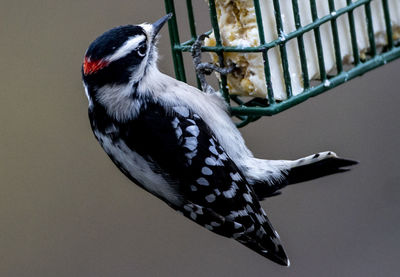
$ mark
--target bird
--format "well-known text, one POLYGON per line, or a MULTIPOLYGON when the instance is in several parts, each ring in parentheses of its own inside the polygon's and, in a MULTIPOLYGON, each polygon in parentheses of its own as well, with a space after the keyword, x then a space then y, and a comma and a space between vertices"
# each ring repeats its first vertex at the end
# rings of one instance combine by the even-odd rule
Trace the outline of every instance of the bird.
POLYGON ((107 31, 95 39, 86 50, 82 67, 82 79, 87 98, 90 124, 95 137, 116 166, 134 183, 163 201, 169 206, 201 226, 219 235, 235 240, 259 254, 281 265, 289 266, 289 260, 277 232, 273 227, 260 203, 265 198, 276 195, 286 186, 328 175, 345 171, 358 162, 338 157, 333 151, 326 151, 295 160, 269 160, 256 158, 248 148, 241 134, 231 119, 227 104, 219 93, 205 92, 160 72, 157 65, 158 57, 157 43, 162 26, 173 16, 169 13, 153 23, 119 26, 107 31))

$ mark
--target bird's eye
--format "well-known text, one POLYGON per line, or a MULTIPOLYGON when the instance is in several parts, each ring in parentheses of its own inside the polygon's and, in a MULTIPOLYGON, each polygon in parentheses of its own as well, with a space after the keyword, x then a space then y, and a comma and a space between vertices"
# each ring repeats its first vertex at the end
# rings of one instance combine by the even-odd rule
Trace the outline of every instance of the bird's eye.
POLYGON ((147 49, 147 48, 146 44, 142 44, 137 50, 138 55, 142 57, 144 57, 146 53, 147 49))

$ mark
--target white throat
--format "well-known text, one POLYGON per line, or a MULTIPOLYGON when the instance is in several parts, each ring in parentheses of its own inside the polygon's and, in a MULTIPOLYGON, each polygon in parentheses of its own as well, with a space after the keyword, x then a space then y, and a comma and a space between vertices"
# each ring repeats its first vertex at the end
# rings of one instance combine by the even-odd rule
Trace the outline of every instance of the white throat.
POLYGON ((132 97, 132 94, 136 92, 133 87, 135 83, 131 81, 127 84, 119 85, 111 85, 113 86, 106 85, 98 89, 96 93, 96 100, 104 106, 109 116, 114 118, 119 121, 124 122, 128 120, 132 119, 137 116, 143 103, 144 102, 139 99, 132 97))

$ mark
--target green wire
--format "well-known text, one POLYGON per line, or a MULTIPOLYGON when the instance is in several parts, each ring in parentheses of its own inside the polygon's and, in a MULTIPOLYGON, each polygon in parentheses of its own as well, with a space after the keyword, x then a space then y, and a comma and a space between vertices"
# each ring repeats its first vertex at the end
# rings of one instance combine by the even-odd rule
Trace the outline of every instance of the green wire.
MULTIPOLYGON (((292 0, 273 0, 275 14, 275 18, 278 34, 282 34, 284 39, 280 38, 269 42, 265 41, 260 4, 260 0, 253 0, 260 42, 260 46, 243 48, 223 46, 215 6, 215 0, 209 0, 210 19, 216 41, 216 46, 210 47, 202 46, 202 52, 215 52, 219 58, 219 65, 224 66, 223 52, 252 53, 262 53, 264 61, 264 72, 267 89, 267 99, 252 98, 257 101, 244 101, 240 96, 230 96, 227 87, 226 76, 221 76, 220 89, 227 102, 234 101, 238 106, 230 107, 231 114, 238 117, 240 121, 236 126, 241 127, 256 120, 261 116, 270 116, 281 112, 348 81, 400 57, 400 44, 395 44, 391 22, 389 1, 382 0, 388 46, 385 52, 377 53, 371 9, 371 0, 346 0, 347 6, 336 10, 334 0, 328 0, 330 14, 318 18, 316 0, 310 0, 313 22, 302 27, 299 11, 299 7, 304 1, 292 0), (289 69, 285 44, 292 39, 296 39, 298 47, 303 80, 304 92, 292 97, 289 69), (275 101, 272 86, 268 50, 279 46, 286 91, 288 99, 281 101, 275 101), (349 69, 344 70, 341 58, 340 43, 336 19, 341 16, 347 16, 349 21, 350 34, 355 65, 349 69), (319 68, 322 82, 314 86, 310 86, 304 42, 304 35, 308 32, 314 32, 315 40, 317 49, 319 68), (331 23, 333 42, 335 54, 337 73, 329 78, 329 82, 324 82, 328 78, 325 66, 320 30, 320 26, 326 23, 331 23), (364 8, 369 44, 369 58, 362 62, 360 60, 360 55, 357 43, 357 36, 353 12, 357 8, 364 8), (288 34, 284 34, 280 6, 281 1, 291 1, 296 29, 288 34)), ((168 22, 173 60, 176 78, 186 82, 185 70, 183 60, 183 53, 190 52, 197 35, 192 0, 186 0, 186 4, 191 38, 183 43, 180 42, 174 0, 164 0, 167 13, 173 13, 173 18, 168 22)))

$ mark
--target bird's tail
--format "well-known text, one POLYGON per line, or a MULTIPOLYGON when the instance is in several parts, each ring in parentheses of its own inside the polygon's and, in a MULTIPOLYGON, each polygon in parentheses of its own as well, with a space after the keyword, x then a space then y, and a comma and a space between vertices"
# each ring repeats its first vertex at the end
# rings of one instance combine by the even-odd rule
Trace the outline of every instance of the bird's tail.
POLYGON ((294 161, 284 160, 286 161, 278 160, 264 160, 269 163, 268 166, 274 165, 277 169, 276 172, 280 172, 279 176, 265 180, 261 179, 253 179, 252 186, 256 194, 260 200, 280 194, 281 189, 288 185, 294 184, 341 172, 345 172, 350 170, 350 166, 357 164, 359 162, 341 158, 331 151, 327 151, 311 155, 294 161))
POLYGON ((350 166, 357 164, 358 162, 353 160, 345 159, 338 157, 335 153, 331 151, 326 151, 328 152, 323 152, 312 155, 290 162, 290 168, 287 173, 288 183, 289 185, 298 183, 333 174, 348 171, 350 166))

